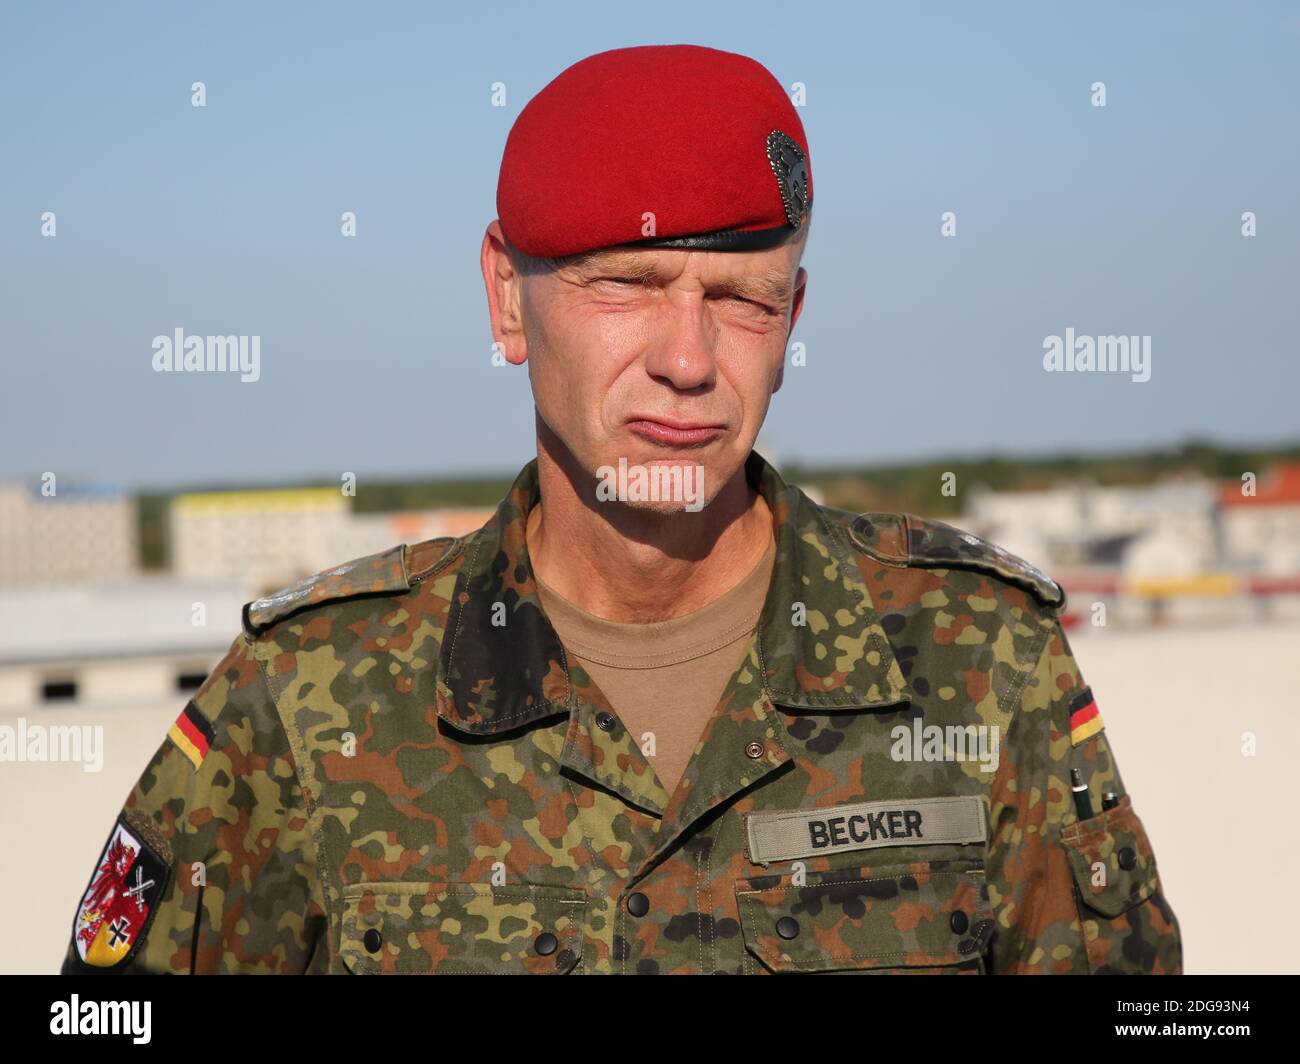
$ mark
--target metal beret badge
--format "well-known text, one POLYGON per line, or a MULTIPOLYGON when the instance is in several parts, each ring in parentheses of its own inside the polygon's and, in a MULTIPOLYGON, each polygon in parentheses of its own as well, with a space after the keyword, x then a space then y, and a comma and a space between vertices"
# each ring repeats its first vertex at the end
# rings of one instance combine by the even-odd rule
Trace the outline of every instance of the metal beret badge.
POLYGON ((810 205, 808 171, 805 153, 793 139, 779 130, 775 130, 767 135, 766 150, 768 159, 778 183, 788 223, 797 230, 804 222, 810 205))

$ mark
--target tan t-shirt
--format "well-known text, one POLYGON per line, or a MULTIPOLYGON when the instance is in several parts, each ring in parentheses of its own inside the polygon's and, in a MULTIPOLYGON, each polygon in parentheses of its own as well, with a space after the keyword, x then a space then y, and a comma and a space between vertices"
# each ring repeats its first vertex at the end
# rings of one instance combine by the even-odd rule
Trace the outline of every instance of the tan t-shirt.
POLYGON ((610 621, 586 612, 537 579, 538 596, 568 655, 588 672, 626 728, 644 751, 662 786, 671 794, 688 764, 696 744, 727 683, 737 669, 760 616, 770 582, 775 556, 774 539, 758 564, 737 587, 695 612, 663 622, 631 623, 610 621), (647 744, 646 733, 652 733, 653 745, 647 744))

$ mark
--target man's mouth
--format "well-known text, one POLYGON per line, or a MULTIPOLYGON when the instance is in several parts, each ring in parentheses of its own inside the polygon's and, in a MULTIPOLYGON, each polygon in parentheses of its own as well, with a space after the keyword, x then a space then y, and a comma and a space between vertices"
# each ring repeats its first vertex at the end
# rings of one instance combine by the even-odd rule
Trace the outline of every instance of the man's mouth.
POLYGON ((713 441, 725 431, 723 425, 696 422, 681 422, 668 419, 636 416, 628 421, 628 427, 631 431, 644 438, 663 445, 687 447, 700 445, 713 441))

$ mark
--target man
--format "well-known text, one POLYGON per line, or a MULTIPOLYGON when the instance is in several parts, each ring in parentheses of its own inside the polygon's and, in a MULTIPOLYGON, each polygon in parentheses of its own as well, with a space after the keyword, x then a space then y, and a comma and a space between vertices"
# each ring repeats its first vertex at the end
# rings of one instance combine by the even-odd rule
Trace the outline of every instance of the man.
POLYGON ((339 567, 245 608, 244 631, 183 712, 126 802, 77 913, 64 971, 435 973, 1179 973, 1180 929, 1162 893, 1153 852, 1058 620, 1064 594, 1047 575, 980 539, 911 515, 855 514, 816 505, 753 451, 807 287, 801 259, 813 192, 805 130, 778 82, 752 59, 677 45, 607 51, 568 68, 525 107, 510 133, 482 256, 493 334, 508 362, 529 365, 539 449, 491 520, 473 535, 422 542, 339 567))

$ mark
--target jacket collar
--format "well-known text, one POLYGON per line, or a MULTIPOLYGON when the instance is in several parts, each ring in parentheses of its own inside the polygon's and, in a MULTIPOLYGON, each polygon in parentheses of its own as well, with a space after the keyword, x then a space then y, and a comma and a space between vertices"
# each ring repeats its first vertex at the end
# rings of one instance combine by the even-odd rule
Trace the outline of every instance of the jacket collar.
MULTIPOLYGON (((835 520, 836 512, 818 505, 797 487, 787 485, 772 466, 756 452, 750 452, 744 473, 765 499, 773 515, 776 552, 773 575, 758 627, 764 689, 773 703, 790 707, 827 710, 890 706, 907 700, 903 676, 855 559, 844 523, 835 520)), ((437 674, 437 712, 450 725, 475 734, 493 734, 523 726, 547 715, 574 712, 578 701, 560 639, 541 607, 526 546, 526 517, 540 497, 536 458, 523 468, 492 518, 465 542, 465 562, 455 582, 437 674)))

